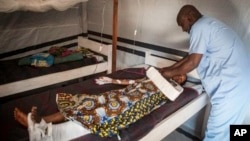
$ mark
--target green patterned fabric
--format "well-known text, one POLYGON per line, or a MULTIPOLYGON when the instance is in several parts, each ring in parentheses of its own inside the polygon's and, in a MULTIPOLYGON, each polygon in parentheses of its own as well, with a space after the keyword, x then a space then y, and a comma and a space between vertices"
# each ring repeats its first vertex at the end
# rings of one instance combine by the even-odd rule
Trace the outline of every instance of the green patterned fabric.
POLYGON ((152 111, 160 106, 164 102, 166 102, 167 98, 160 92, 157 93, 147 98, 143 99, 139 101, 128 110, 114 118, 101 124, 95 125, 92 129, 91 127, 92 133, 97 134, 102 137, 107 137, 107 136, 111 137, 115 135, 119 134, 119 130, 122 129, 127 128, 130 124, 134 123, 143 117, 148 114, 152 111))

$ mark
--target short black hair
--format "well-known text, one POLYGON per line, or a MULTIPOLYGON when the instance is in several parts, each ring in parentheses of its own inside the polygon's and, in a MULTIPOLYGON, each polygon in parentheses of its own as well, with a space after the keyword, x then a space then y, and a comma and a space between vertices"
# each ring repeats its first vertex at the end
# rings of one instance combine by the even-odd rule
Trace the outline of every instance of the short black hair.
POLYGON ((177 24, 183 16, 187 15, 192 16, 196 19, 200 19, 198 18, 202 17, 202 15, 198 9, 194 6, 192 5, 184 5, 179 11, 177 15, 177 20, 176 18, 177 24))

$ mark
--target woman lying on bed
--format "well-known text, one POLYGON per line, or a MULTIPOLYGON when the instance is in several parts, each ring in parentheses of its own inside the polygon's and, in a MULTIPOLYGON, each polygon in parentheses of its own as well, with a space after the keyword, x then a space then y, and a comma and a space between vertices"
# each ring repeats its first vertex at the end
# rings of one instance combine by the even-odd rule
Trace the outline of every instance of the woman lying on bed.
MULTIPOLYGON (((58 106, 59 112, 46 116, 40 118, 37 114, 37 109, 35 106, 31 108, 31 112, 27 115, 19 109, 15 107, 14 114, 15 119, 21 124, 28 128, 31 141, 44 138, 51 138, 59 140, 61 139, 68 140, 90 133, 98 134, 102 137, 112 136, 117 135, 119 138, 119 130, 127 127, 163 104, 167 101, 167 99, 150 80, 145 78, 136 80, 118 79, 114 79, 107 77, 101 77, 95 82, 100 85, 110 83, 122 85, 129 85, 122 89, 108 91, 99 95, 95 95, 81 94, 75 95, 63 93, 58 93, 56 100, 58 106), (61 123, 59 124, 52 124, 50 123, 61 123), (68 122, 62 122, 66 120, 68 122), (74 123, 80 123, 78 125, 74 123)), ((172 79, 181 85, 186 79, 186 75, 181 76, 177 76, 172 79)))

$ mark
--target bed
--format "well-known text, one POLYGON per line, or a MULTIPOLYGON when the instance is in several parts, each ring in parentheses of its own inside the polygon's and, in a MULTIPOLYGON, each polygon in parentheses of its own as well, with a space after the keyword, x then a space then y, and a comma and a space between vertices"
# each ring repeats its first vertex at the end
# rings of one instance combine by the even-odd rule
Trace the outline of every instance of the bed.
POLYGON ((87 48, 94 52, 94 53, 98 54, 97 57, 104 56, 107 60, 93 62, 93 59, 89 59, 85 58, 84 60, 77 61, 60 64, 51 67, 45 68, 36 68, 29 66, 18 66, 16 62, 17 59, 7 60, 1 61, 1 68, 0 72, 1 76, 0 91, 0 97, 4 97, 39 88, 56 84, 63 82, 80 78, 94 74, 102 72, 111 72, 111 61, 112 55, 111 51, 112 49, 112 45, 107 45, 96 42, 83 37, 78 37, 78 44, 77 48, 82 47, 87 48), (13 62, 16 63, 12 68, 8 68, 8 64, 13 64, 13 62), (4 66, 9 69, 4 71, 4 66), (81 63, 85 61, 85 64, 81 63), (3 80, 6 79, 6 81, 3 80))
MULTIPOLYGON (((185 105, 161 121, 146 135, 143 138, 139 139, 143 141, 146 140, 161 140, 172 132, 180 126, 198 112, 203 108, 205 108, 205 113, 200 137, 204 136, 206 120, 206 115, 209 109, 209 100, 208 95, 204 92, 206 91, 202 91, 200 94, 185 105)), ((177 62, 170 59, 170 60, 164 57, 168 55, 165 55, 159 56, 151 53, 150 51, 146 51, 145 64, 151 66, 155 66, 160 68, 169 66, 177 62)), ((195 68, 195 70, 194 70, 187 74, 187 80, 191 82, 192 83, 200 83, 200 79, 197 73, 195 68)))
MULTIPOLYGON (((122 141, 139 140, 161 140, 177 128, 191 117, 198 112, 208 104, 208 98, 205 92, 196 90, 196 89, 188 87, 184 87, 184 92, 173 102, 169 101, 159 108, 155 110, 150 114, 145 116, 138 121, 130 125, 129 128, 126 128, 120 131, 120 136, 122 141)), ((62 92, 75 94, 84 93, 92 94, 96 94, 110 90, 122 88, 125 86, 113 85, 115 84, 100 85, 96 85, 94 79, 96 78, 92 78, 87 80, 77 83, 63 87, 50 89, 30 96, 24 97, 3 102, 1 102, 0 112, 4 114, 0 115, 1 125, 0 129, 1 137, 4 140, 28 140, 28 133, 26 129, 14 121, 13 114, 13 108, 18 107, 24 110, 24 112, 29 112, 31 106, 36 105, 39 109, 39 114, 44 115, 53 113, 57 111, 57 107, 55 101, 55 97, 56 93, 62 92)), ((140 66, 119 70, 106 75, 113 78, 117 78, 136 79, 145 77, 145 67, 150 65, 159 66, 154 63, 160 64, 165 66, 169 64, 159 63, 162 61, 166 62, 166 58, 159 57, 147 52, 146 56, 144 67, 140 66), (146 61, 149 59, 151 61, 146 61)), ((75 139, 73 139, 77 141, 84 140, 102 140, 107 141, 118 140, 117 136, 113 137, 103 138, 93 134, 88 134, 75 139)))

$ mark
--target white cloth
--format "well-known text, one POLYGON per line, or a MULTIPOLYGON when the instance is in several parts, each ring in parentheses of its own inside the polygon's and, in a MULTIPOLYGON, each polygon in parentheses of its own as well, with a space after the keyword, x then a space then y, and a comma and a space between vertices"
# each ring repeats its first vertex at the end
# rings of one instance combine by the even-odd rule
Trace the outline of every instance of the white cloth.
POLYGON ((31 113, 29 113, 28 116, 27 121, 28 119, 28 127, 29 137, 30 141, 53 141, 52 134, 52 124, 50 123, 47 124, 44 120, 40 120, 42 121, 38 124, 39 123, 34 123, 31 118, 31 113))
POLYGON ((90 131, 77 124, 72 121, 68 121, 63 123, 57 124, 47 123, 42 119, 40 123, 34 123, 31 119, 31 113, 29 113, 28 116, 28 128, 30 141, 68 141, 73 139, 90 133, 90 131))
POLYGON ((97 79, 95 79, 96 84, 101 85, 112 83, 112 79, 108 77, 101 77, 97 79))

